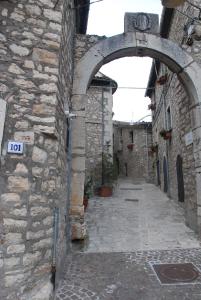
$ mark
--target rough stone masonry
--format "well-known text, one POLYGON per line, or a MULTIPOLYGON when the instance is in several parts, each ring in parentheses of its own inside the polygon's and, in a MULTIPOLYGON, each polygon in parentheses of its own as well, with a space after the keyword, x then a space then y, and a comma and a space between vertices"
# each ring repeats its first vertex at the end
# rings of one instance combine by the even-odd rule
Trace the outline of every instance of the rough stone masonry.
POLYGON ((72 1, 34 0, 0 1, 0 87, 1 107, 6 107, 1 113, 5 118, 5 124, 1 121, 1 132, 4 125, 2 145, 0 184, 1 195, 0 204, 0 299, 50 299, 52 292, 52 285, 50 281, 53 256, 53 244, 56 244, 56 268, 59 274, 60 265, 66 249, 66 231, 67 181, 67 170, 65 137, 66 133, 66 119, 63 108, 68 109, 73 71, 73 40, 75 28, 74 10, 70 9, 72 1), (7 154, 7 144, 9 140, 20 141, 24 143, 24 153, 21 155, 7 154), (53 225, 54 211, 59 211, 57 228, 53 225), (53 233, 55 229, 58 233, 57 241, 53 240, 53 233))

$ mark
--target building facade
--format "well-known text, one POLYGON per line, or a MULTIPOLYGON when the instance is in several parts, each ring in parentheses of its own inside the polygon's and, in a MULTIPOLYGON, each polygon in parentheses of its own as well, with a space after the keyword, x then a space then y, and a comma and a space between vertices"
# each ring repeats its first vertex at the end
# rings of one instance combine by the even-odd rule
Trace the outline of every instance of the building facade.
MULTIPOLYGON (((153 126, 153 143, 157 145, 158 149, 155 162, 156 178, 156 183, 162 187, 160 188, 184 207, 186 216, 186 223, 196 231, 200 231, 200 221, 199 217, 200 205, 197 195, 195 151, 199 155, 196 148, 197 139, 195 136, 195 118, 192 113, 193 105, 189 95, 175 73, 171 71, 168 67, 154 59, 151 71, 148 86, 146 93, 151 99, 150 109, 152 110, 153 126)), ((196 1, 191 1, 195 6, 186 3, 178 9, 182 12, 181 13, 173 9, 164 8, 163 11, 160 29, 160 33, 162 37, 178 43, 184 49, 192 55, 199 65, 201 61, 200 46, 201 48, 200 37, 200 26, 197 19, 200 13, 196 1)))
POLYGON ((104 153, 107 153, 113 160, 113 124, 112 120, 113 114, 112 110, 113 106, 113 95, 117 88, 117 83, 113 80, 106 76, 100 72, 98 72, 90 83, 90 87, 87 94, 86 111, 86 177, 85 181, 86 183, 90 180, 93 187, 92 189, 96 191, 98 187, 100 187, 102 183, 102 168, 103 162, 102 162, 104 153))
POLYGON ((68 235, 69 179, 70 166, 67 158, 67 124, 68 112, 72 105, 70 100, 72 87, 74 63, 74 39, 76 33, 85 34, 90 1, 84 1, 21 0, 17 1, 0 1, 0 87, 1 117, 0 130, 1 158, 0 189, 1 193, 0 208, 0 299, 51 299, 55 280, 59 275, 65 254, 66 256, 68 235), (23 142, 24 150, 19 154, 18 149, 23 142), (83 7, 78 7, 81 3, 83 7))
POLYGON ((144 122, 131 124, 125 122, 113 121, 114 139, 114 158, 116 161, 117 168, 119 176, 131 178, 134 182, 139 182, 143 181, 150 182, 154 182, 154 172, 153 168, 154 160, 154 152, 152 140, 152 124, 144 122))

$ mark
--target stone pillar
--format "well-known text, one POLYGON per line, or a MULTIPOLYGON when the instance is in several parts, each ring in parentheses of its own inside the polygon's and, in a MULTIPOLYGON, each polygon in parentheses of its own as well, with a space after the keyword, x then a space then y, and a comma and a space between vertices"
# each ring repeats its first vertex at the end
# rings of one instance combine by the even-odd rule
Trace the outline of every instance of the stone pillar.
POLYGON ((71 223, 71 240, 81 240, 85 238, 86 234, 86 228, 84 220, 84 211, 83 200, 84 192, 85 170, 85 136, 86 132, 85 123, 85 107, 86 95, 74 95, 72 98, 72 106, 73 110, 72 113, 76 116, 72 121, 72 171, 71 194, 71 203, 70 207, 71 223))

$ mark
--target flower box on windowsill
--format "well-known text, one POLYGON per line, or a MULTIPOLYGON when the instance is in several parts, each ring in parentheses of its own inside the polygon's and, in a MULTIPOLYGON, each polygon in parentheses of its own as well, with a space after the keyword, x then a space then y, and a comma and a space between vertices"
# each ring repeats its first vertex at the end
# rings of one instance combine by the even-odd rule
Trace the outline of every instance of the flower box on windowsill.
POLYGON ((172 129, 168 130, 162 129, 160 132, 161 138, 162 136, 164 140, 170 140, 172 136, 172 129))
POLYGON ((132 151, 134 146, 134 144, 130 143, 132 144, 128 144, 127 146, 128 150, 132 151))
POLYGON ((156 104, 154 103, 152 103, 148 105, 148 109, 151 110, 155 110, 156 108, 156 104))
POLYGON ((168 74, 166 72, 166 74, 159 77, 156 82, 158 83, 156 84, 163 85, 167 82, 168 78, 168 74))
POLYGON ((158 145, 156 144, 154 144, 150 146, 149 151, 150 154, 156 153, 158 150, 158 145))

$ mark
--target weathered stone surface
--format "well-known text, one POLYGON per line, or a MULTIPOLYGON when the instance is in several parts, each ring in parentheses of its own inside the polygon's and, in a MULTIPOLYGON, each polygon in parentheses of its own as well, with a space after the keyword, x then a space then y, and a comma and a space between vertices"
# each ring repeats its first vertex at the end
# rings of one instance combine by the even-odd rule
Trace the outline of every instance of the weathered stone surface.
POLYGON ((18 244, 14 245, 11 245, 7 247, 7 252, 8 254, 23 253, 25 250, 25 245, 23 244, 16 245, 18 244))
POLYGON ((38 262, 41 258, 41 252, 37 251, 33 252, 35 253, 26 253, 23 257, 23 265, 26 266, 33 265, 38 262))
POLYGON ((51 226, 53 223, 53 216, 48 216, 50 217, 45 217, 47 218, 43 219, 43 224, 46 226, 51 226))
POLYGON ((9 66, 8 70, 9 72, 20 75, 20 74, 24 74, 25 73, 20 67, 13 63, 9 66))
POLYGON ((26 166, 24 164, 20 163, 19 162, 16 166, 16 170, 15 168, 14 173, 17 173, 20 174, 18 173, 23 174, 28 174, 28 170, 26 166))
POLYGON ((17 274, 13 275, 9 275, 5 276, 5 286, 8 287, 12 287, 13 285, 20 284, 24 279, 24 274, 17 274))
POLYGON ((12 52, 20 56, 25 56, 29 55, 30 52, 28 48, 16 45, 17 44, 12 44, 8 47, 12 50, 12 52))
POLYGON ((6 245, 7 244, 18 244, 22 242, 23 241, 22 238, 22 234, 20 233, 7 233, 5 236, 6 245))
POLYGON ((43 84, 38 87, 43 91, 47 92, 48 93, 55 93, 57 90, 57 85, 53 83, 49 83, 51 84, 43 84))
POLYGON ((18 228, 25 229, 27 225, 27 221, 19 220, 12 219, 6 218, 4 218, 4 225, 8 227, 14 228, 18 228))
POLYGON ((15 257, 11 257, 13 258, 8 258, 4 260, 4 264, 6 268, 7 269, 11 269, 16 266, 20 264, 20 258, 18 257, 19 258, 15 257))
POLYGON ((58 64, 58 60, 57 55, 53 52, 48 51, 43 49, 38 48, 34 48, 33 51, 33 60, 35 61, 44 63, 52 65, 56 65, 58 64))
POLYGON ((124 24, 124 32, 128 32, 137 31, 153 33, 158 34, 159 32, 159 17, 157 14, 141 13, 125 13, 124 24))
POLYGON ((27 232, 26 238, 28 239, 26 240, 39 239, 41 238, 44 237, 45 233, 44 230, 41 230, 37 232, 30 232, 32 231, 27 232))
POLYGON ((37 148, 39 147, 34 146, 32 155, 32 159, 34 162, 41 163, 45 163, 45 162, 47 159, 47 151, 46 153, 43 149, 37 148))
POLYGON ((31 89, 36 88, 36 87, 32 81, 30 81, 22 79, 15 79, 14 82, 16 85, 23 89, 23 88, 26 89, 31 89))
POLYGON ((35 208, 35 206, 31 208, 30 211, 31 216, 35 217, 37 216, 41 216, 41 215, 43 216, 50 215, 51 211, 49 207, 36 206, 35 208))
POLYGON ((42 12, 39 6, 35 5, 26 5, 25 7, 27 11, 30 15, 33 15, 40 16, 42 12))
POLYGON ((33 176, 37 177, 41 177, 43 172, 43 169, 42 168, 34 167, 33 166, 32 171, 33 176))
POLYGON ((47 118, 43 117, 45 118, 28 115, 25 115, 26 118, 33 122, 40 123, 54 123, 55 121, 55 117, 48 117, 47 118))
POLYGON ((44 249, 44 248, 48 248, 52 246, 52 238, 48 238, 46 239, 42 239, 38 242, 33 244, 33 250, 44 249))
POLYGON ((19 195, 15 193, 6 193, 1 195, 1 200, 4 205, 12 205, 13 207, 17 207, 21 205, 22 201, 19 195))
POLYGON ((8 188, 9 190, 14 192, 18 192, 20 193, 24 191, 28 191, 30 186, 29 183, 28 178, 26 178, 18 176, 12 176, 8 177, 8 188))
POLYGON ((85 239, 86 235, 86 226, 85 224, 73 223, 71 226, 71 239, 74 240, 80 240, 85 239))
POLYGON ((26 208, 22 208, 20 209, 15 209, 10 211, 10 214, 18 217, 25 217, 27 214, 27 209, 26 208))

